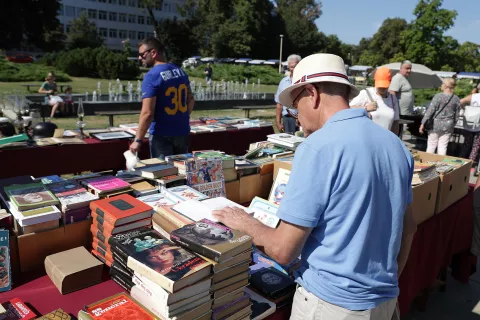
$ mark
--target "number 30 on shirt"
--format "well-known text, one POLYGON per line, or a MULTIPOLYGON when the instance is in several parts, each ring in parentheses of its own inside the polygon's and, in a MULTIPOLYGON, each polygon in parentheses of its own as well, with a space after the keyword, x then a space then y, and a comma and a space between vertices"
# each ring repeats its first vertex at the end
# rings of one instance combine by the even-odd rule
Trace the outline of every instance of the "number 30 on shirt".
POLYGON ((184 84, 179 84, 178 88, 173 86, 168 88, 165 93, 165 96, 172 97, 171 106, 167 106, 164 108, 166 113, 169 115, 175 115, 179 111, 184 114, 187 110, 187 86, 184 84))

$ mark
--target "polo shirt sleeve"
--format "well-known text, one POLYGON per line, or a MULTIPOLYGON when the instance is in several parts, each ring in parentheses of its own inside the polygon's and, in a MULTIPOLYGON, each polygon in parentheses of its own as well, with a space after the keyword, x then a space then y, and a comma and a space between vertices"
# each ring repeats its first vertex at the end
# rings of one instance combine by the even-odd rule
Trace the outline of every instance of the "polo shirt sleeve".
POLYGON ((368 98, 365 90, 361 90, 359 94, 355 98, 351 100, 349 105, 352 107, 356 106, 360 106, 362 107, 367 105, 368 103, 368 98))
POLYGON ((281 92, 282 92, 285 87, 284 83, 284 79, 282 79, 279 84, 277 91, 274 98, 275 103, 280 104, 279 100, 279 96, 281 92))
POLYGON ((158 89, 161 83, 161 78, 159 74, 158 77, 155 77, 154 74, 150 73, 145 74, 142 85, 142 99, 156 97, 158 89))
POLYGON ((316 227, 325 210, 329 202, 331 186, 333 185, 335 168, 329 160, 331 158, 326 150, 318 151, 305 141, 296 151, 291 174, 285 191, 285 195, 281 202, 277 215, 283 221, 303 227, 316 227))
POLYGON ((401 84, 400 77, 396 76, 395 75, 392 79, 391 83, 389 87, 389 90, 397 92, 401 92, 401 84))

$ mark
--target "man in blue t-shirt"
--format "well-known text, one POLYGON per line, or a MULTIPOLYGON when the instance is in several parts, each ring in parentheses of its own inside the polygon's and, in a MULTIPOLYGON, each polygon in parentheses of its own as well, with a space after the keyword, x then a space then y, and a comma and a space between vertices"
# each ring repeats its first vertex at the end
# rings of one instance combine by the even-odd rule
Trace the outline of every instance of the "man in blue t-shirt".
POLYGON ((158 39, 151 37, 141 42, 139 46, 139 56, 144 66, 153 68, 144 76, 142 87, 142 108, 139 120, 139 126, 135 141, 130 146, 130 150, 134 153, 139 151, 148 129, 150 136, 150 147, 151 157, 163 159, 167 156, 175 154, 183 154, 188 152, 190 128, 189 121, 195 101, 191 91, 189 79, 185 72, 178 66, 165 62, 164 48, 158 39))
POLYGON ((294 273, 298 285, 293 303, 291 319, 304 319, 353 320, 357 319, 392 320, 399 292, 398 278, 406 262, 416 228, 411 209, 412 195, 411 184, 414 166, 413 158, 400 139, 391 132, 377 125, 369 119, 364 109, 350 109, 348 101, 358 93, 358 89, 349 83, 343 60, 337 56, 329 54, 315 54, 303 59, 295 68, 291 86, 282 91, 279 96, 280 103, 297 109, 300 122, 307 138, 296 150, 291 174, 277 214, 282 221, 276 229, 265 226, 240 209, 228 208, 213 213, 216 218, 229 227, 246 233, 253 237, 254 244, 282 265, 286 265, 301 255, 301 266, 294 273))

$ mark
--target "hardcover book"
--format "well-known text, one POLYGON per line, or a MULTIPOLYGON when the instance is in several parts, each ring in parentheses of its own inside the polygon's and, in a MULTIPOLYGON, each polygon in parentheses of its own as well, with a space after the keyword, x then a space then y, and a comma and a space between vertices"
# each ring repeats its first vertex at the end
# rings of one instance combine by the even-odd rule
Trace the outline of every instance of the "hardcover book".
POLYGON ((70 320, 72 319, 71 316, 60 308, 58 309, 53 311, 49 313, 38 318, 36 319, 39 320, 70 320))
POLYGON ((169 292, 173 293, 206 277, 211 273, 211 264, 195 254, 189 252, 166 239, 161 239, 159 234, 151 239, 143 237, 143 241, 139 239, 142 244, 128 243, 123 245, 123 249, 128 252, 135 250, 133 254, 129 256, 127 266, 136 272, 154 282, 169 292))
POLYGON ((203 200, 208 198, 209 197, 196 190, 188 186, 177 186, 179 187, 168 188, 166 191, 167 196, 170 196, 171 199, 178 199, 177 203, 180 202, 193 199, 196 200, 203 200))
POLYGON ((173 165, 167 164, 162 164, 164 165, 159 165, 147 166, 135 169, 134 173, 138 175, 146 178, 153 179, 160 178, 165 176, 174 175, 178 173, 178 168, 174 167, 173 165))
POLYGON ((1 305, 6 311, 0 314, 0 320, 10 320, 21 319, 25 320, 34 319, 37 317, 35 313, 26 306, 24 302, 17 298, 15 298, 6 302, 1 305))
POLYGON ((266 299, 260 295, 249 289, 245 287, 245 293, 249 295, 252 303, 252 311, 251 320, 259 320, 263 319, 272 314, 276 312, 276 305, 272 302, 266 299))
POLYGON ((115 177, 107 176, 103 176, 101 177, 84 180, 83 184, 88 186, 88 188, 94 190, 97 195, 113 191, 126 189, 130 187, 130 184, 121 179, 115 177))
POLYGON ((272 134, 267 136, 268 140, 269 141, 283 145, 289 147, 296 147, 305 140, 305 138, 299 137, 292 135, 284 133, 279 133, 281 134, 272 134))
POLYGON ((17 221, 20 226, 23 227, 31 226, 60 219, 62 214, 56 206, 52 206, 40 207, 35 209, 23 211, 19 211, 14 207, 10 205, 10 211, 17 221))
POLYGON ((88 206, 86 207, 69 210, 64 211, 62 214, 62 218, 63 222, 65 225, 70 224, 77 222, 86 220, 91 217, 91 211, 89 207, 88 206))
POLYGON ((87 207, 91 201, 98 200, 98 196, 94 195, 90 193, 75 180, 67 180, 59 182, 50 184, 46 187, 53 192, 60 202, 63 211, 71 209, 75 209, 83 207, 87 207))
POLYGON ((38 181, 43 183, 44 184, 49 184, 63 181, 66 180, 57 175, 52 175, 50 176, 40 177, 35 179, 35 181, 38 181))
POLYGON ((9 202, 9 197, 6 193, 4 189, 5 187, 22 184, 29 184, 34 182, 33 178, 30 176, 20 176, 16 177, 3 179, 0 179, 0 196, 5 205, 8 200, 9 202))
POLYGON ((263 293, 274 299, 277 299, 294 291, 296 286, 295 282, 288 276, 274 268, 270 267, 271 268, 262 269, 252 274, 250 278, 250 282, 253 287, 263 293))
POLYGON ((252 247, 252 238, 241 232, 213 222, 207 219, 204 219, 194 224, 190 224, 176 230, 171 233, 171 240, 180 244, 201 255, 218 262, 223 262, 242 252, 246 251, 252 247))
MULTIPOLYGON (((147 310, 142 307, 142 305, 138 303, 126 293, 120 293, 95 303, 88 305, 84 308, 85 312, 88 316, 88 319, 100 320, 123 319, 141 320, 154 319, 159 319, 147 310)), ((79 313, 79 318, 84 318, 79 313)))
POLYGON ((123 194, 111 198, 95 201, 90 203, 90 207, 93 212, 97 213, 99 217, 101 217, 108 223, 114 226, 125 224, 142 219, 151 218, 153 211, 152 207, 137 199, 127 194, 123 194))
POLYGON ((42 183, 32 183, 34 184, 16 185, 10 186, 4 188, 6 193, 9 197, 12 203, 19 211, 23 211, 31 209, 34 209, 51 205, 56 205, 59 203, 58 199, 54 196, 52 192, 47 189, 42 183))
POLYGON ((99 216, 93 211, 91 214, 94 221, 94 225, 95 223, 99 231, 105 234, 109 234, 113 235, 131 230, 137 229, 143 227, 151 226, 152 221, 151 218, 147 218, 120 225, 115 226, 109 223, 99 216))
POLYGON ((9 230, 0 230, 0 292, 3 292, 11 290, 11 274, 10 259, 9 236, 9 230))

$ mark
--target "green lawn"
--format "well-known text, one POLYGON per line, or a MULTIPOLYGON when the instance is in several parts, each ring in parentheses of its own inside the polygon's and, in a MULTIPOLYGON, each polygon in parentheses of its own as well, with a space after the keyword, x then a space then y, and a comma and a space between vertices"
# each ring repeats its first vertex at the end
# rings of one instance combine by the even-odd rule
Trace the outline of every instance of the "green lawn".
MULTIPOLYGON (((93 91, 97 89, 97 83, 100 81, 102 84, 102 93, 108 93, 108 84, 110 81, 115 82, 114 80, 101 79, 89 78, 75 77, 71 77, 72 81, 67 83, 72 87, 74 93, 79 93, 83 94, 86 92, 92 93, 93 91)), ((38 88, 31 88, 29 89, 36 92, 42 83, 33 81, 35 82, 0 82, 0 93, 23 92, 27 93, 24 87, 19 86, 22 84, 34 84, 38 83, 38 88)), ((260 85, 260 92, 272 93, 276 93, 278 87, 274 85, 260 85)), ((191 81, 200 82, 204 87, 206 83, 205 79, 197 78, 190 78, 191 81)), ((134 85, 134 89, 136 86, 137 80, 130 80, 134 85)), ((123 80, 122 83, 127 83, 129 80, 123 80)))

